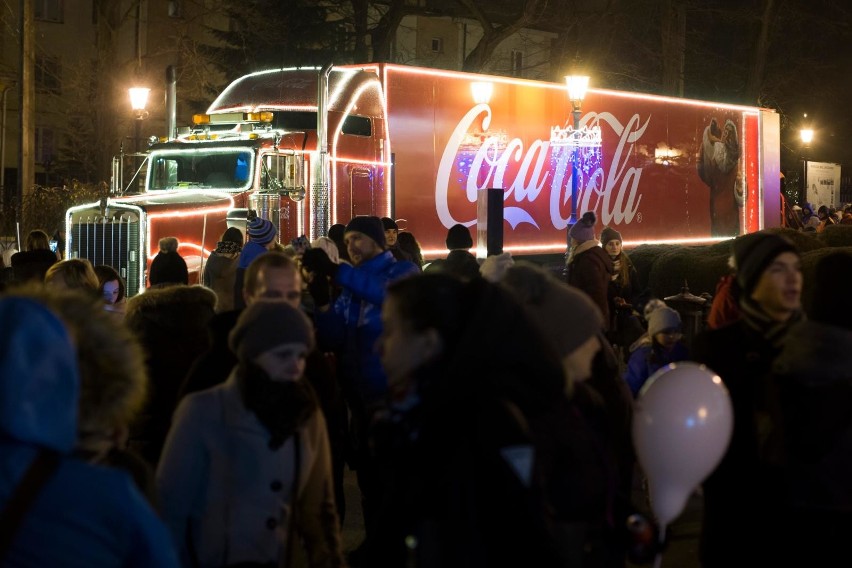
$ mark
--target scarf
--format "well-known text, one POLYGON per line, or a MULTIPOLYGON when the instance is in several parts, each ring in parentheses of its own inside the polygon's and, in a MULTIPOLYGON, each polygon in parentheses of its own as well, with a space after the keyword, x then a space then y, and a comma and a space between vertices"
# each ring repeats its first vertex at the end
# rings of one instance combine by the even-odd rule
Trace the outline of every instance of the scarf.
POLYGON ((787 321, 780 322, 770 317, 754 300, 744 294, 740 299, 741 316, 747 325, 760 332, 763 337, 774 347, 780 349, 783 340, 787 332, 791 325, 804 319, 804 313, 800 310, 795 311, 787 321))
POLYGON ((313 389, 304 379, 285 382, 273 381, 264 370, 252 363, 240 363, 237 368, 236 378, 243 401, 247 409, 254 413, 271 436, 270 447, 274 450, 278 449, 307 419, 317 409, 317 402, 313 389))
POLYGON ((611 281, 616 281, 620 275, 621 267, 621 255, 615 256, 610 256, 613 262, 614 271, 611 277, 611 281))
POLYGON ((221 254, 239 254, 242 247, 237 243, 230 241, 219 241, 214 252, 221 254))

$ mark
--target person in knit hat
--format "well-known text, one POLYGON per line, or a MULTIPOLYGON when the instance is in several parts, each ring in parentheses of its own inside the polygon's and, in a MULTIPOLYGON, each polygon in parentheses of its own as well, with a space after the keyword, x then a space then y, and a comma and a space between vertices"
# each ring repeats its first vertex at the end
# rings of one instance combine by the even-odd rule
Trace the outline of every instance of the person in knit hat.
POLYGON ((449 252, 446 259, 437 259, 428 265, 425 271, 432 272, 444 272, 458 277, 464 280, 470 280, 479 276, 480 265, 475 256, 468 250, 474 245, 469 229, 461 224, 455 224, 448 230, 445 242, 449 252))
POLYGON ((178 252, 179 242, 176 237, 164 237, 159 240, 159 252, 152 261, 149 273, 149 282, 150 286, 174 284, 188 284, 188 269, 186 263, 178 252))
POLYGON ((566 263, 567 282, 585 292, 599 308, 604 317, 604 331, 610 331, 609 287, 614 272, 613 263, 609 256, 601 247, 601 243, 596 239, 594 230, 596 219, 595 213, 590 211, 583 214, 580 220, 569 229, 568 233, 571 242, 566 263))
POLYGON ((259 300, 243 310, 228 339, 239 360, 225 384, 187 395, 178 406, 157 472, 157 485, 162 502, 161 515, 171 529, 185 565, 215 566, 292 564, 296 532, 287 524, 298 518, 298 534, 304 542, 310 566, 343 566, 339 525, 335 507, 327 427, 311 386, 303 379, 306 355, 314 343, 312 325, 299 309, 279 300, 259 300))
POLYGON ((244 239, 241 230, 235 227, 230 227, 223 234, 215 249, 209 256, 204 264, 202 281, 203 285, 213 290, 217 296, 217 304, 216 309, 217 313, 233 310, 234 303, 234 289, 237 267, 244 239))
POLYGON ((720 377, 730 396, 734 412, 734 426, 731 442, 721 462, 704 483, 705 513, 702 538, 702 566, 729 566, 732 558, 737 558, 742 565, 783 564, 784 558, 772 558, 768 551, 777 550, 778 535, 785 531, 786 515, 777 510, 778 496, 774 488, 783 484, 783 480, 772 475, 776 469, 764 436, 770 426, 766 412, 777 404, 772 386, 766 382, 771 367, 781 351, 784 340, 791 326, 802 319, 801 305, 802 277, 800 257, 794 243, 769 230, 740 236, 732 242, 741 314, 740 319, 724 327, 705 331, 696 337, 692 347, 694 360, 706 365, 720 377))
POLYGON ((629 257, 623 250, 622 235, 616 230, 610 227, 605 227, 601 233, 601 245, 612 260, 613 270, 610 280, 608 293, 610 316, 610 330, 608 336, 610 341, 622 355, 625 361, 629 358, 629 348, 644 332, 638 312, 634 310, 634 305, 640 292, 638 284, 638 273, 629 257))
POLYGON ((380 219, 373 216, 356 216, 345 227, 344 238, 352 265, 333 263, 323 249, 308 249, 302 257, 302 266, 315 307, 314 318, 320 343, 336 353, 340 368, 339 377, 352 418, 353 436, 357 438, 352 458, 357 464, 358 479, 365 513, 365 528, 367 541, 375 533, 375 518, 371 516, 382 499, 381 468, 367 448, 367 432, 374 413, 384 401, 388 390, 387 380, 375 345, 382 332, 381 306, 389 283, 420 273, 419 267, 411 261, 399 261, 386 249, 384 228, 380 219), (340 294, 332 301, 332 286, 340 286, 340 294))
POLYGON ((665 365, 688 359, 688 348, 682 343, 681 319, 677 311, 667 306, 662 306, 651 312, 648 322, 648 340, 635 349, 630 355, 624 378, 635 399, 648 378, 665 365))
MULTIPOLYGON (((604 319, 598 307, 586 294, 564 283, 540 266, 520 260, 507 269, 499 284, 514 296, 562 362, 566 395, 573 405, 553 420, 571 420, 570 415, 578 410, 584 418, 583 424, 553 426, 558 438, 579 436, 582 429, 589 428, 595 431, 592 435, 604 450, 609 458, 607 476, 611 481, 606 507, 600 507, 597 512, 609 518, 626 519, 632 511, 630 501, 632 478, 635 462, 631 441, 632 403, 629 391, 619 375, 616 357, 603 334, 604 319)), ((620 527, 623 523, 618 522, 618 528, 604 522, 600 529, 603 543, 585 543, 586 546, 602 546, 612 565, 623 564, 625 552, 620 527)), ((566 459, 558 449, 564 447, 557 442, 549 454, 541 458, 555 470, 554 483, 558 484, 560 478, 570 478, 578 472, 560 472, 559 466, 566 459)), ((575 439, 567 445, 569 455, 573 455, 583 444, 575 439)), ((578 511, 564 511, 557 500, 557 518, 570 517, 578 511)), ((562 486, 558 496, 572 493, 570 487, 562 486)), ((594 467, 588 459, 578 459, 588 467, 594 467)), ((589 519, 591 527, 602 520, 589 519)))
POLYGON ((249 222, 246 231, 248 240, 242 248, 237 265, 234 283, 234 309, 241 309, 245 307, 245 303, 242 290, 245 272, 250 264, 257 256, 275 248, 277 241, 277 230, 274 224, 268 220, 258 217, 252 217, 249 222))
POLYGON ((473 247, 473 242, 469 228, 461 224, 455 224, 448 230, 445 242, 447 249, 451 251, 459 249, 468 250, 473 247))
POLYGON ((386 244, 390 247, 396 244, 398 233, 399 228, 397 223, 392 218, 386 217, 382 217, 381 220, 383 227, 385 235, 386 244))
POLYGON ((407 260, 414 261, 414 259, 409 253, 399 246, 398 240, 399 232, 398 224, 391 218, 382 216, 381 221, 383 227, 385 238, 385 246, 393 255, 398 260, 407 260))

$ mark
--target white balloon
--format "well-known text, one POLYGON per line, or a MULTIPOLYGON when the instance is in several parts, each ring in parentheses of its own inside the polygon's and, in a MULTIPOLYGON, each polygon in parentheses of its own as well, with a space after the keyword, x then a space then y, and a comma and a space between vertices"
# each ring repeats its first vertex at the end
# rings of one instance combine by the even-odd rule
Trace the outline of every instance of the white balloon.
POLYGON ((705 366, 690 362, 671 364, 660 369, 648 379, 639 394, 634 412, 632 433, 638 460, 648 479, 652 510, 661 526, 665 527, 681 513, 690 494, 716 467, 726 452, 733 431, 733 410, 728 391, 718 376, 705 366))

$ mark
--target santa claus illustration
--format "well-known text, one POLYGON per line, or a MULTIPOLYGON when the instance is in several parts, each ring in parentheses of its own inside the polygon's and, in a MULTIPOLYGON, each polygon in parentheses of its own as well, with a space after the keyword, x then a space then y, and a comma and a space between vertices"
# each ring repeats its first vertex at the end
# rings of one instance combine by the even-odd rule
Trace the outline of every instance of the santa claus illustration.
POLYGON ((704 130, 697 163, 699 176, 710 189, 710 201, 711 235, 716 236, 732 236, 739 233, 739 208, 743 206, 744 192, 739 170, 740 149, 736 126, 732 120, 726 120, 724 128, 720 128, 716 118, 712 118, 709 124, 704 130))

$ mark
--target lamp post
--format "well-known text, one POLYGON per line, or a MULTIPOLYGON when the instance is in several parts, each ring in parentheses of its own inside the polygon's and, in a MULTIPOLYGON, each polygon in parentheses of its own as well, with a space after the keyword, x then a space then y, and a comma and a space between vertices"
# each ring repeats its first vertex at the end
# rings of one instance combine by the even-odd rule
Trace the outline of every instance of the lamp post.
POLYGON ((137 154, 140 150, 141 126, 141 122, 148 117, 149 113, 146 109, 147 102, 150 89, 143 87, 131 87, 129 91, 130 100, 135 120, 135 125, 134 150, 137 154))
POLYGON ((807 151, 814 137, 814 130, 807 128, 800 129, 800 135, 803 146, 802 151, 802 160, 803 164, 802 179, 801 185, 802 189, 799 201, 803 206, 807 201, 807 151))
MULTIPOLYGON (((586 94, 589 82, 589 76, 570 75, 565 77, 568 93, 568 98, 572 105, 573 121, 573 135, 575 139, 579 130, 579 124, 581 116, 581 106, 586 94)), ((578 146, 572 143, 572 173, 571 196, 571 212, 568 224, 568 230, 577 222, 578 165, 578 146)))

